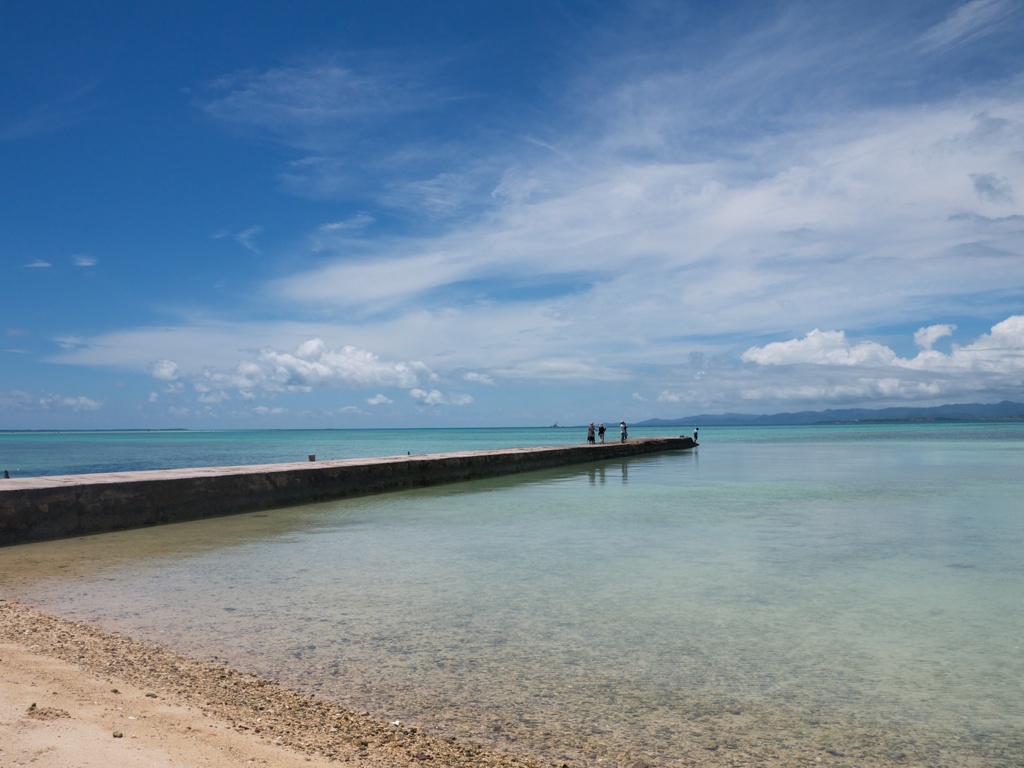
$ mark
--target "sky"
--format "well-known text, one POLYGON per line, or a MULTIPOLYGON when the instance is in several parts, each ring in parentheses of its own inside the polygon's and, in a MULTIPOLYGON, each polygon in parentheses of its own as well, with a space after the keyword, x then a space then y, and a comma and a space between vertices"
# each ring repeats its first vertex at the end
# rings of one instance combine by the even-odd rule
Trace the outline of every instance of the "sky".
POLYGON ((722 413, 749 413, 1024 400, 1024 4, 1018 0, 712 0, 476 0, 73 2, 10 0, 0 13, 0 429, 191 429, 546 426, 722 413))

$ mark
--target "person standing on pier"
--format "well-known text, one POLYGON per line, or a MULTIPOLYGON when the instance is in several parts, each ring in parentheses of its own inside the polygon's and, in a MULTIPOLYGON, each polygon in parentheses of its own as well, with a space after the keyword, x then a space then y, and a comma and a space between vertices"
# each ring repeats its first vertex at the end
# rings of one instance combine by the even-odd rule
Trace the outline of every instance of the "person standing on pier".
POLYGON ((627 438, 627 426, 624 421, 620 421, 620 439, 622 443, 626 442, 627 438))
POLYGON ((587 441, 590 445, 595 443, 595 430, 594 423, 590 422, 587 432, 587 441))
POLYGON ((605 441, 605 434, 606 430, 605 426, 602 422, 599 426, 598 431, 599 442, 603 444, 605 441))

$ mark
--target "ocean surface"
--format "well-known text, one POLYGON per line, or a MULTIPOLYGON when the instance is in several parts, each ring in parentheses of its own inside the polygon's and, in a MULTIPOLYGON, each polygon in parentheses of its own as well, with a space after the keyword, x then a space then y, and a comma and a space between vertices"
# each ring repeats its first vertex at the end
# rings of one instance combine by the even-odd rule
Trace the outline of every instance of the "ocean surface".
MULTIPOLYGON (((1024 765, 1024 424, 974 423, 703 428, 695 450, 58 542, 0 548, 0 596, 237 666, 387 718, 560 765, 646 766, 735 765, 948 766, 990 768, 1024 765)), ((228 465, 402 454, 585 442, 583 429, 273 431, 237 432, 0 433, 0 466, 17 476, 205 465, 228 465)), ((631 429, 633 437, 693 431, 631 429)))

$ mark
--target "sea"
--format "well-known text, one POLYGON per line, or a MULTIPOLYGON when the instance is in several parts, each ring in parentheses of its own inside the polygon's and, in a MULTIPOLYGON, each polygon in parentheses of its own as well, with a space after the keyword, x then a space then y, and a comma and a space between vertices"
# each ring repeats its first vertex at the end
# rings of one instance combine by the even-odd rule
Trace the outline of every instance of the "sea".
MULTIPOLYGON (((641 768, 688 766, 912 766, 990 768, 1024 767, 1024 423, 988 422, 701 428, 698 448, 520 475, 53 542, 0 548, 0 596, 262 675, 383 718, 553 765, 641 768)), ((252 464, 516 447, 584 443, 582 428, 271 431, 0 433, 0 464, 12 477, 178 467, 252 464)), ((631 428, 631 437, 692 433, 692 428, 631 428)))

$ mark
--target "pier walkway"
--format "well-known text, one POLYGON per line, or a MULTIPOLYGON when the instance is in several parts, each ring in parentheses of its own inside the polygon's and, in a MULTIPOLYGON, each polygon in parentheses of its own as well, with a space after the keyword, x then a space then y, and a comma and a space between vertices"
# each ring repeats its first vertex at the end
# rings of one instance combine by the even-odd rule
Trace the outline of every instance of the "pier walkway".
POLYGON ((276 464, 0 479, 0 546, 33 542, 143 527, 423 487, 690 448, 696 445, 690 437, 639 438, 594 445, 548 446, 360 459, 314 461, 276 464))

